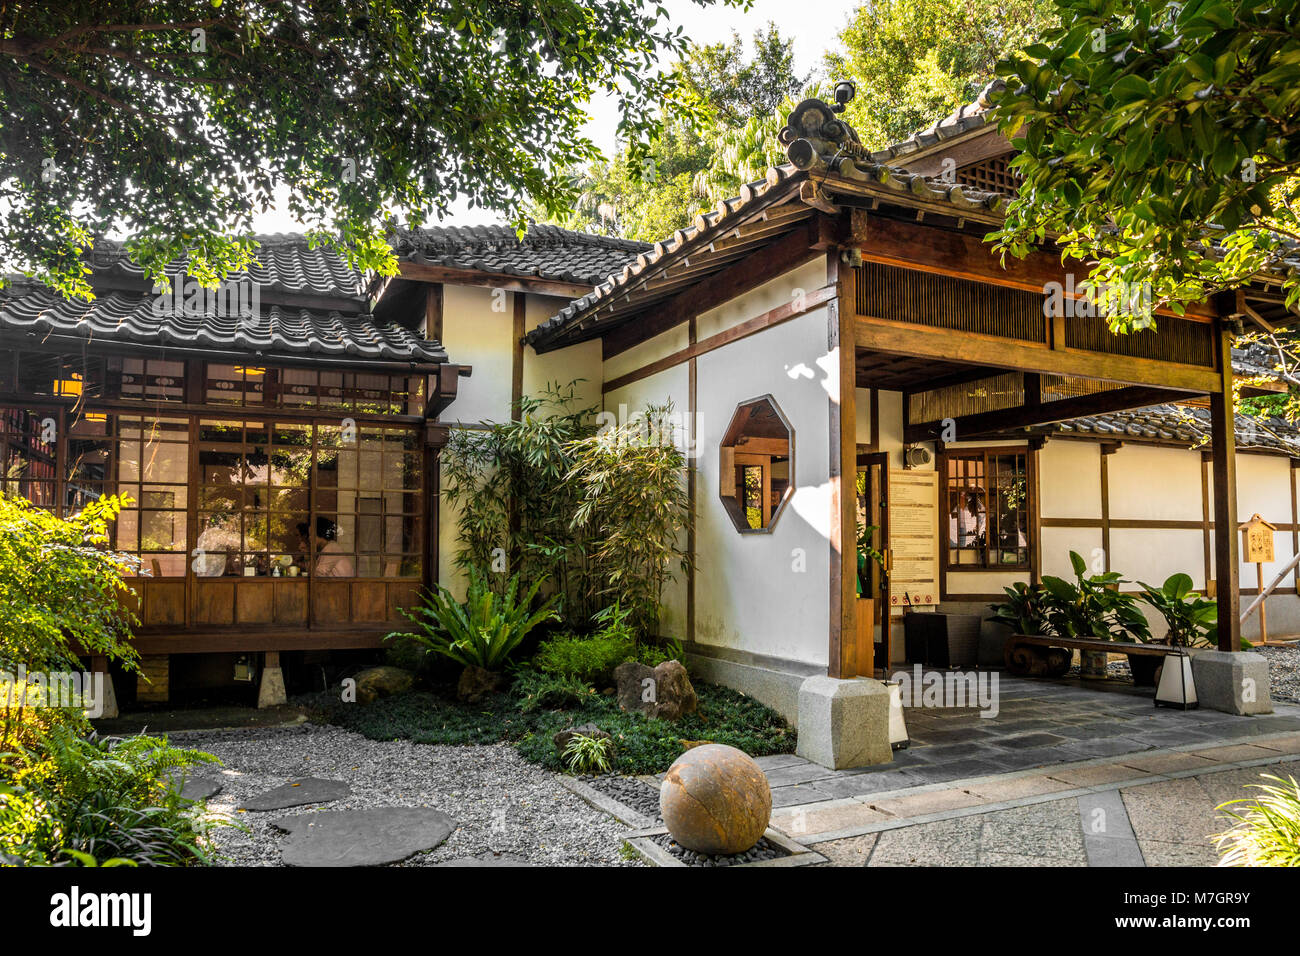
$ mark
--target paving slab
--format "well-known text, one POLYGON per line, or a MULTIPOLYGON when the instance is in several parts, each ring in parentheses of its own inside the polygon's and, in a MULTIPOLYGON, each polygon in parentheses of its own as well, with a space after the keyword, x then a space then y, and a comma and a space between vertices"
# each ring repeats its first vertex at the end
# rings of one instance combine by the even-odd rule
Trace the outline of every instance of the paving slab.
POLYGON ((1145 861, 1130 822, 1123 799, 1118 791, 1109 790, 1078 796, 1077 803, 1085 852, 1089 866, 1145 867, 1145 861))
POLYGON ((1250 744, 1240 744, 1221 747, 1204 748, 1193 751, 1197 756, 1219 763, 1236 763, 1251 760, 1268 758, 1277 756, 1277 752, 1264 747, 1250 744))
POLYGON ((876 809, 897 817, 913 817, 941 811, 964 808, 978 805, 984 802, 978 797, 959 789, 953 788, 911 794, 868 802, 876 809))
POLYGON ((967 785, 964 789, 990 802, 997 802, 1041 795, 1075 788, 1074 784, 1055 779, 1048 775, 1035 775, 996 778, 967 785))
POLYGON ((1099 765, 1072 767, 1057 767, 1047 771, 1049 777, 1078 787, 1093 787, 1130 780, 1148 775, 1144 772, 1135 770, 1121 764, 1103 764, 1099 765))
POLYGON ((856 828, 889 821, 893 818, 891 814, 856 801, 838 801, 833 805, 815 805, 797 808, 786 808, 772 815, 771 825, 785 833, 797 842, 803 842, 802 837, 809 834, 828 833, 856 828))
POLYGON ((485 854, 478 857, 461 857, 435 864, 436 867, 530 867, 534 864, 524 858, 509 854, 485 854))
POLYGON ((190 768, 190 773, 183 769, 178 769, 172 772, 171 777, 172 789, 176 790, 183 799, 194 801, 206 800, 214 796, 222 790, 224 785, 215 775, 192 772, 197 768, 190 768))
POLYGON ((1289 754, 1294 753, 1300 754, 1300 734, 1293 734, 1283 737, 1253 742, 1252 745, 1277 752, 1289 754))
POLYGON ((253 797, 241 805, 238 809, 263 812, 285 809, 299 806, 329 802, 348 796, 352 790, 345 781, 316 778, 300 778, 253 797))
POLYGON ((282 852, 283 863, 290 866, 344 867, 385 865, 402 861, 417 853, 435 848, 449 836, 456 825, 447 814, 434 809, 393 807, 307 813, 273 820, 273 826, 289 833, 282 852))
POLYGON ((1041 747, 1052 746, 1066 742, 1067 738, 1048 732, 1036 732, 1001 738, 996 741, 996 745, 1000 747, 1020 750, 1041 747))
POLYGON ((826 857, 832 866, 853 867, 865 866, 878 839, 878 834, 872 834, 821 842, 812 845, 817 851, 826 857))
POLYGON ((1164 753, 1141 754, 1134 756, 1121 758, 1120 763, 1125 766, 1153 774, 1160 774, 1208 767, 1215 765, 1216 761, 1197 752, 1193 753, 1174 752, 1164 753))

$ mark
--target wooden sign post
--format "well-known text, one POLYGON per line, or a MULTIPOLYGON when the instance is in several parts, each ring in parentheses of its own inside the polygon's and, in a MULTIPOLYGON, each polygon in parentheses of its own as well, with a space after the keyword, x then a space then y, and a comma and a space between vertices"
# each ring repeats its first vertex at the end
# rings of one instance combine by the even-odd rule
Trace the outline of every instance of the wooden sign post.
MULTIPOLYGON (((1256 564, 1259 595, 1263 595, 1264 587, 1261 565, 1274 561, 1274 534, 1276 527, 1256 513, 1251 519, 1239 526, 1242 536, 1242 550, 1243 560, 1256 564)), ((1259 606, 1260 622, 1260 643, 1268 643, 1266 619, 1266 601, 1261 601, 1259 606)))

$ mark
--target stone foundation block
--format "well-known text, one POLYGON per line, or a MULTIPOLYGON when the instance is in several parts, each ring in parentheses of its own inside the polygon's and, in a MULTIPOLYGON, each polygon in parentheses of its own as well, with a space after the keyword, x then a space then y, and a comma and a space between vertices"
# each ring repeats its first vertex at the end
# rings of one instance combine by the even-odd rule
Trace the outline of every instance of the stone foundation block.
POLYGON ((889 729, 890 695, 886 685, 874 679, 858 679, 844 680, 821 676, 806 678, 800 687, 798 702, 798 755, 830 769, 843 769, 892 762, 889 729))
POLYGON ((1197 697, 1201 706, 1228 713, 1242 715, 1268 714, 1273 712, 1267 660, 1261 655, 1248 652, 1207 651, 1192 654, 1192 665, 1197 697))

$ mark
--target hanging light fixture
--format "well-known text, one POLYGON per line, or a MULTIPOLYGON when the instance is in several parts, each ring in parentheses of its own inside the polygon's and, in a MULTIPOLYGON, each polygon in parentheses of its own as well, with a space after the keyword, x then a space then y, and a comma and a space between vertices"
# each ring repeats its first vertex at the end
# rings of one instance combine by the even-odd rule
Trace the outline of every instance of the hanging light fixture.
POLYGON ((69 378, 63 379, 55 379, 53 385, 54 396, 62 397, 81 397, 83 390, 83 378, 80 373, 72 372, 69 378))

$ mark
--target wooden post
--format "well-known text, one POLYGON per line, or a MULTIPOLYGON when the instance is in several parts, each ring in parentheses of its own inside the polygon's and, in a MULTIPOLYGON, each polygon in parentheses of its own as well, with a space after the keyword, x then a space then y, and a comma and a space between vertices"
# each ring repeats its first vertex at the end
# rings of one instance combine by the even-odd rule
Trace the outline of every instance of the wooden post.
POLYGON ((831 513, 830 536, 830 620, 828 677, 848 679, 858 676, 857 646, 856 543, 856 371, 854 274, 852 268, 840 266, 837 253, 833 248, 828 254, 828 277, 837 280, 839 295, 828 304, 828 349, 838 352, 838 394, 829 403, 831 513))
POLYGON ((1232 335, 1225 326, 1218 331, 1217 366, 1220 376, 1220 388, 1210 396, 1211 432, 1214 502, 1214 543, 1218 638, 1220 651, 1235 651, 1240 649, 1239 582, 1235 453, 1235 419, 1233 401, 1231 354, 1232 335))
POLYGON ((518 421, 522 418, 520 402, 523 396, 524 362, 524 337, 526 330, 526 294, 516 291, 513 295, 512 338, 512 370, 511 415, 513 420, 518 421))
MULTIPOLYGON (((1261 601, 1259 610, 1260 618, 1260 639, 1261 643, 1268 643, 1268 637, 1266 619, 1266 601, 1261 601)), ((1262 596, 1264 593, 1264 586, 1262 568, 1262 563, 1257 563, 1257 583, 1258 593, 1262 596)))

